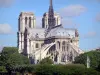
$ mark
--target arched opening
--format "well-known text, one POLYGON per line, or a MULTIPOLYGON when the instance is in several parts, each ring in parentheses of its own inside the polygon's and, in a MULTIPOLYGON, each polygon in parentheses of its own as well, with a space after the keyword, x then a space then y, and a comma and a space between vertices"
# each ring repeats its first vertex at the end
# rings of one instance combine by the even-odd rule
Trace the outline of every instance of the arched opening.
POLYGON ((65 47, 66 47, 65 41, 63 41, 62 44, 62 51, 65 51, 65 47))
POLYGON ((31 29, 31 17, 29 17, 29 26, 31 29))
POLYGON ((48 51, 49 53, 50 54, 54 52, 55 48, 55 44, 51 46, 48 51))
POLYGON ((69 51, 69 45, 70 44, 66 43, 66 50, 69 51))
POLYGON ((65 62, 66 60, 66 55, 62 54, 61 58, 61 62, 65 62))
POLYGON ((36 44, 36 48, 39 48, 39 44, 37 42, 36 44))
POLYGON ((70 61, 73 61, 73 55, 71 51, 70 54, 70 61))
POLYGON ((28 20, 26 16, 25 18, 25 25, 27 25, 27 20, 28 20))
POLYGON ((58 57, 59 56, 55 55, 54 60, 56 63, 58 61, 58 57))
POLYGON ((71 43, 74 41, 70 40, 71 43))
POLYGON ((19 21, 18 23, 19 25, 18 24, 19 32, 21 28, 20 27, 20 18, 17 20, 19 21))
POLYGON ((57 41, 57 49, 60 49, 60 43, 61 42, 57 41))

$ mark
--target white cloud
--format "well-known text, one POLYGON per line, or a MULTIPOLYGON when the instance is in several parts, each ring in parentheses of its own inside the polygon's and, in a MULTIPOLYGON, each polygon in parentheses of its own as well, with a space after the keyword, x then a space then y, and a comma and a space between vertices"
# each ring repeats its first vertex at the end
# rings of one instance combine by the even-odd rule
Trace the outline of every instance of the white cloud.
POLYGON ((100 14, 99 12, 96 16, 96 21, 99 22, 100 22, 100 14))
POLYGON ((72 19, 62 19, 62 24, 69 26, 75 25, 74 24, 73 22, 72 19))
POLYGON ((87 8, 81 5, 70 5, 68 6, 63 8, 59 10, 60 15, 64 17, 73 17, 78 16, 85 12, 87 9, 87 8))
POLYGON ((0 24, 0 34, 8 34, 12 33, 12 27, 8 24, 0 24))
POLYGON ((64 18, 62 19, 62 23, 65 27, 72 28, 77 28, 79 25, 74 22, 71 18, 64 18))
POLYGON ((14 0, 0 0, 0 7, 8 7, 12 4, 14 0))

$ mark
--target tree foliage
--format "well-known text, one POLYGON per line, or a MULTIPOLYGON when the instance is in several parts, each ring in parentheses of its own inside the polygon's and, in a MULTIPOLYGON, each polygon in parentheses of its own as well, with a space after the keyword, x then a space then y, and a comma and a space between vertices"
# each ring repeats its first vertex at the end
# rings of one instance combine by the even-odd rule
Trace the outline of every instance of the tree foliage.
POLYGON ((9 69, 12 71, 14 71, 22 73, 32 73, 34 75, 100 75, 100 73, 99 72, 95 70, 90 68, 88 70, 84 65, 78 64, 72 64, 62 65, 58 65, 44 64, 40 65, 42 64, 37 64, 39 65, 24 65, 14 66, 11 68, 9 69))
POLYGON ((18 53, 18 49, 15 47, 4 47, 1 54, 0 55, 1 55, 0 58, 0 66, 7 66, 10 65, 8 66, 16 65, 29 64, 29 59, 25 56, 21 54, 18 53))
POLYGON ((51 59, 49 58, 51 57, 49 57, 42 59, 40 62, 40 64, 53 64, 53 60, 51 59))
POLYGON ((0 72, 7 72, 6 67, 4 66, 0 66, 0 72))
POLYGON ((98 51, 91 51, 87 52, 78 56, 77 58, 76 56, 74 63, 77 63, 86 65, 87 61, 87 56, 89 56, 90 60, 90 66, 93 68, 97 68, 100 62, 100 52, 98 51))

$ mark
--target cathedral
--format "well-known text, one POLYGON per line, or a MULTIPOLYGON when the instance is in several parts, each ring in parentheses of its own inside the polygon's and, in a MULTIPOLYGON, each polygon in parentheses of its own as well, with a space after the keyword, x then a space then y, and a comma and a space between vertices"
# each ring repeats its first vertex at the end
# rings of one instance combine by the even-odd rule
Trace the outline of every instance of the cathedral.
POLYGON ((75 57, 82 53, 84 53, 79 47, 79 34, 77 29, 68 28, 64 28, 62 23, 61 22, 61 18, 58 13, 56 13, 54 12, 52 0, 50 0, 50 4, 48 12, 47 12, 43 14, 42 22, 42 26, 41 28, 37 28, 36 25, 36 19, 35 15, 31 12, 21 12, 19 16, 18 23, 17 42, 19 53, 21 53, 29 57, 31 63, 36 64, 37 64, 43 59, 47 57, 49 57, 53 60, 54 64, 65 64, 72 63, 74 61, 75 57))

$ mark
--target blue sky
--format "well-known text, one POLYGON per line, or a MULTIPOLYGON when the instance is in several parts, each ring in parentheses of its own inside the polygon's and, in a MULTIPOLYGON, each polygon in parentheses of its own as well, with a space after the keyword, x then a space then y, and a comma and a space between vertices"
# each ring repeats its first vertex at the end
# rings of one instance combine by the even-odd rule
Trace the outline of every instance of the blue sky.
MULTIPOLYGON (((57 12, 61 15, 62 19, 62 23, 65 28, 77 28, 79 32, 80 36, 80 48, 86 51, 87 50, 88 50, 100 47, 100 28, 100 0, 53 0, 54 8, 55 12, 57 12)), ((30 11, 34 13, 36 17, 37 23, 36 25, 39 26, 41 26, 41 18, 43 14, 43 13, 48 11, 49 4, 49 0, 0 0, 0 46, 17 46, 17 41, 18 21, 18 17, 21 11, 30 11)))

